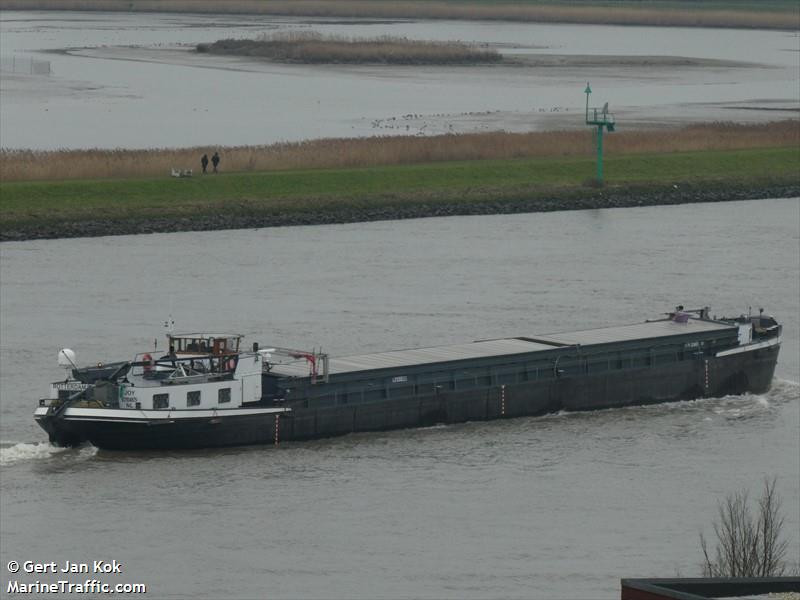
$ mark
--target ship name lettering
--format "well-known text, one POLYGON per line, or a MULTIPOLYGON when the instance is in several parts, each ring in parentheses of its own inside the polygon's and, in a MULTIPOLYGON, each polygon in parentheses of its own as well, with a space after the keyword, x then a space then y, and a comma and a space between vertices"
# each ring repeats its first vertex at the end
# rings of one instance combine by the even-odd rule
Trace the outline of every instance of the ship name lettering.
POLYGON ((78 382, 63 382, 61 383, 54 383, 53 385, 56 390, 75 391, 81 391, 87 389, 90 385, 78 382))

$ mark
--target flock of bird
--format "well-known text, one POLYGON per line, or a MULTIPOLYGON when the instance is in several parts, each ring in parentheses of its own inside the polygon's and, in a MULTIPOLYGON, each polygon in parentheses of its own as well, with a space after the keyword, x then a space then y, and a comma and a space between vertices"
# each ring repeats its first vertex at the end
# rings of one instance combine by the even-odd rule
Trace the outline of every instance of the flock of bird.
MULTIPOLYGON (((454 123, 442 123, 430 122, 426 120, 453 119, 483 117, 508 111, 494 110, 472 111, 453 114, 440 113, 427 115, 412 113, 405 114, 398 117, 394 116, 385 118, 371 119, 371 129, 404 130, 409 132, 415 129, 416 135, 423 135, 435 129, 437 133, 454 131, 454 123)), ((545 108, 540 107, 531 109, 531 112, 546 113, 568 112, 570 108, 556 106, 555 107, 545 108)), ((477 129, 491 129, 488 124, 477 125, 477 129)), ((476 129, 475 124, 470 129, 476 129)))

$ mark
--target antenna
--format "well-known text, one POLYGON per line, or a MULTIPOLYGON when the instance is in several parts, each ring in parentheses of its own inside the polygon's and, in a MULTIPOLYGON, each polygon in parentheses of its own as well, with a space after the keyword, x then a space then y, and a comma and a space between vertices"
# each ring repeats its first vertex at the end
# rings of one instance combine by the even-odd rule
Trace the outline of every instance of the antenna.
POLYGON ((170 296, 170 307, 168 317, 164 322, 164 327, 169 334, 173 333, 175 324, 174 320, 172 316, 173 308, 173 296, 170 296))
POLYGON ((586 116, 585 114, 586 123, 589 123, 589 96, 592 92, 588 81, 584 92, 586 95, 586 116))

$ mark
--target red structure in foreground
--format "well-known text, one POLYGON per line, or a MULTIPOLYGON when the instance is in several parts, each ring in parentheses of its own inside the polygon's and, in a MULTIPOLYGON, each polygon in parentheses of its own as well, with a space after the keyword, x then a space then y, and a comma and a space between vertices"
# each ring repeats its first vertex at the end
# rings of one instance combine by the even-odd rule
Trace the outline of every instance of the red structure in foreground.
POLYGON ((621 579, 621 600, 713 600, 721 598, 784 592, 800 592, 800 577, 775 577, 771 578, 681 578, 659 579, 621 579))

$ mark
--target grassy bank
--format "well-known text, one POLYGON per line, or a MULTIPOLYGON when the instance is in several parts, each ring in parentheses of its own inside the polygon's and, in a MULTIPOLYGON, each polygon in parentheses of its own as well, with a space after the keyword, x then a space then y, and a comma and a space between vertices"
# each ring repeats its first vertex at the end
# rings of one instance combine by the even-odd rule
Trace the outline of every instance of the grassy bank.
POLYGON ((269 14, 291 16, 455 19, 566 23, 586 23, 659 26, 759 28, 766 29, 799 29, 800 14, 795 0, 766 0, 762 2, 743 0, 622 0, 572 2, 565 0, 523 0, 495 2, 491 0, 276 0, 131 0, 0 0, 0 8, 10 10, 82 10, 243 14, 269 14))
POLYGON ((216 54, 253 57, 278 62, 313 64, 357 64, 418 65, 466 65, 501 62, 502 57, 497 51, 459 42, 442 42, 415 40, 400 37, 386 36, 371 38, 352 38, 341 36, 323 35, 317 32, 293 32, 280 32, 254 39, 225 39, 212 43, 200 43, 196 48, 198 52, 216 54))
MULTIPOLYGON (((592 131, 583 129, 574 131, 515 133, 497 132, 459 135, 378 137, 350 139, 327 139, 262 146, 230 147, 221 149, 223 171, 230 172, 283 171, 301 169, 334 169, 469 160, 488 160, 545 157, 590 157, 595 152, 592 131)), ((192 148, 137 150, 72 150, 45 152, 18 150, 0 150, 0 181, 165 177, 173 167, 199 169, 199 159, 205 153, 211 154, 211 148, 192 148)), ((796 119, 763 124, 742 126, 728 123, 699 124, 668 130, 619 131, 605 137, 605 151, 608 156, 653 153, 800 146, 800 123, 796 119)))
MULTIPOLYGON (((0 188, 0 229, 24 230, 99 219, 109 223, 153 219, 177 219, 219 215, 283 215, 399 208, 448 206, 490 201, 500 203, 527 198, 545 198, 553 194, 595 192, 582 185, 594 172, 594 160, 580 157, 447 162, 370 168, 225 174, 185 179, 147 179, 1 183, 0 188)), ((603 193, 610 193, 626 187, 723 184, 727 185, 800 184, 800 154, 795 147, 784 148, 609 156, 606 162, 607 187, 603 193)))

